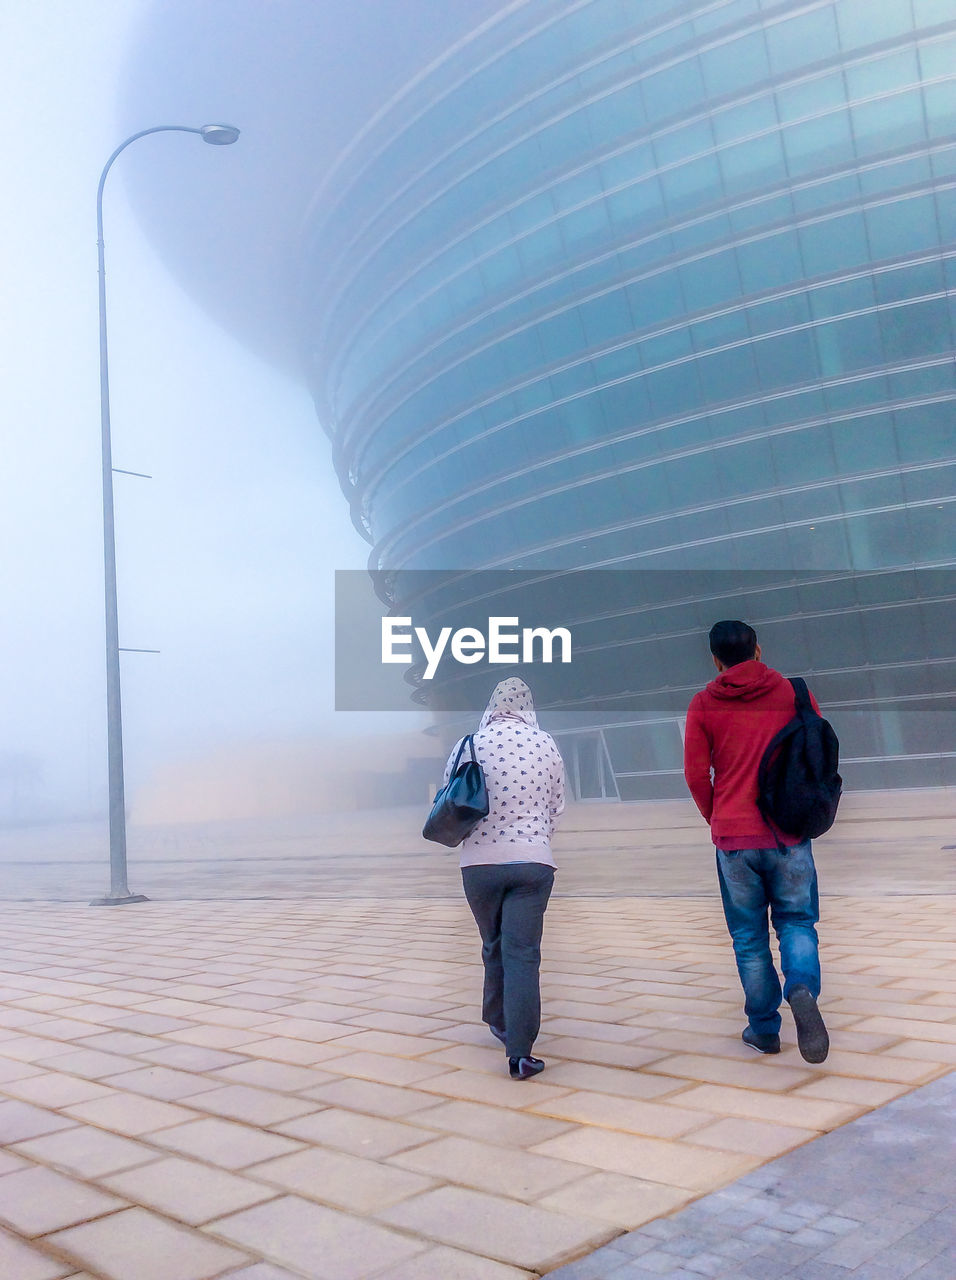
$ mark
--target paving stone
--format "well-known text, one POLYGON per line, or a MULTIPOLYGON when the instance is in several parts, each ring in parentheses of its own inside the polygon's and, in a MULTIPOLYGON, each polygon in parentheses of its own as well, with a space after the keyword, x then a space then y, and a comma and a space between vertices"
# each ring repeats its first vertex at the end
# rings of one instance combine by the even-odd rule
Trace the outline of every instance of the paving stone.
POLYGON ((231 1084, 237 1083, 279 1092, 297 1092, 323 1085, 337 1078, 326 1072, 292 1064, 261 1059, 256 1059, 219 1068, 215 1072, 222 1081, 231 1084))
POLYGON ((660 1240, 652 1236, 648 1236, 643 1230, 635 1230, 616 1238, 608 1245, 597 1251, 597 1255, 607 1254, 610 1249, 623 1253, 630 1259, 638 1258, 651 1251, 660 1247, 660 1240))
POLYGON ((424 1244, 376 1223, 362 1220, 290 1194, 208 1224, 204 1230, 314 1280, 360 1280, 424 1252, 424 1244))
POLYGON ((383 1158, 433 1139, 434 1133, 411 1125, 334 1108, 328 1109, 276 1126, 277 1131, 288 1136, 331 1147, 369 1158, 383 1158))
POLYGON ((675 1100, 684 1108, 697 1108, 718 1115, 743 1117, 824 1132, 846 1122, 860 1113, 860 1107, 832 1101, 801 1096, 796 1092, 783 1095, 756 1090, 716 1085, 701 1085, 681 1093, 675 1100))
POLYGON ((255 1165, 245 1171, 248 1176, 282 1189, 358 1214, 367 1214, 390 1206, 434 1186, 433 1179, 412 1171, 323 1147, 313 1147, 255 1165))
POLYGON ((51 1258, 5 1231, 0 1230, 0 1275, 17 1280, 58 1280, 71 1274, 76 1270, 73 1266, 51 1258))
POLYGON ((157 1065, 139 1068, 133 1071, 120 1073, 109 1077, 110 1088, 128 1091, 164 1101, 176 1101, 189 1098, 197 1094, 214 1090, 221 1087, 221 1082, 195 1073, 157 1065))
MULTIPOLYGON (((550 1051, 567 1062, 577 1062, 583 1064, 603 1065, 615 1068, 635 1070, 668 1056, 665 1051, 641 1049, 639 1042, 627 1043, 599 1040, 587 1037, 552 1034, 548 1036, 547 1043, 550 1051)), ((656 1086, 661 1093, 672 1091, 677 1086, 662 1079, 656 1086)), ((650 1093, 643 1093, 639 1096, 657 1096, 650 1093)))
POLYGON ((231 1271, 221 1277, 221 1280, 301 1280, 301 1274, 296 1274, 287 1270, 268 1263, 258 1263, 248 1267, 244 1267, 237 1271, 231 1271))
POLYGON ((38 1162, 56 1167, 86 1178, 93 1178, 143 1163, 155 1157, 155 1153, 149 1146, 88 1126, 75 1125, 69 1129, 17 1144, 15 1150, 38 1162))
POLYGON ((710 1247, 713 1253, 731 1261, 737 1261, 751 1256, 753 1251, 749 1242, 734 1237, 727 1239, 713 1242, 710 1247))
POLYGON ((395 1085, 412 1085, 421 1080, 448 1073, 448 1066, 425 1059, 394 1058, 381 1053, 364 1051, 344 1053, 335 1059, 335 1072, 340 1075, 368 1079, 395 1085))
POLYGON ((212 1219, 266 1200, 279 1193, 274 1189, 207 1165, 177 1157, 169 1157, 102 1179, 103 1184, 132 1202, 144 1205, 190 1225, 199 1225, 212 1219))
POLYGON ((273 1036, 265 1039, 246 1041, 239 1046, 247 1057, 304 1066, 311 1066, 316 1064, 338 1059, 345 1051, 338 1047, 338 1042, 324 1043, 273 1036))
POLYGON ((947 1250, 911 1273, 911 1280, 952 1280, 952 1276, 956 1273, 956 1247, 947 1250))
POLYGON ((813 1135, 804 1129, 740 1117, 727 1117, 694 1132, 692 1141, 703 1146, 710 1146, 727 1151, 736 1151, 766 1158, 778 1155, 810 1140, 813 1135))
POLYGON ((611 1245, 606 1245, 591 1254, 547 1273, 551 1277, 555 1277, 559 1280, 604 1280, 612 1275, 617 1275, 617 1269, 629 1261, 627 1255, 612 1250, 611 1245))
POLYGON ((0 1218, 15 1231, 26 1237, 39 1236, 125 1207, 126 1201, 44 1167, 32 1167, 13 1173, 4 1179, 0 1201, 0 1218))
POLYGON ((152 1143, 230 1170, 239 1169, 251 1164, 302 1149, 303 1143, 249 1126, 218 1118, 208 1118, 157 1132, 150 1137, 152 1143))
POLYGON ((502 1075, 497 1077, 466 1070, 453 1070, 441 1075, 422 1080, 416 1086, 422 1091, 432 1093, 438 1097, 456 1098, 516 1109, 565 1096, 570 1090, 555 1088, 535 1080, 517 1083, 509 1078, 502 1056, 502 1075))
MULTIPOLYGON (((203 1111, 192 1099, 229 1089, 313 1105, 287 1120, 233 1124, 216 1113, 148 1133, 130 1167, 144 1174, 184 1140, 203 1149, 177 1153, 263 1187, 273 1202, 259 1201, 221 1217, 265 1208, 289 1195, 356 1221, 359 1215, 392 1212, 442 1190, 453 1168, 426 1173, 399 1166, 428 1150, 477 1149, 492 1169, 500 1151, 505 1161, 544 1159, 578 1167, 573 1179, 546 1191, 528 1184, 532 1205, 490 1182, 472 1193, 590 1224, 614 1237, 614 1247, 589 1255, 627 1280, 652 1274, 617 1232, 670 1212, 680 1235, 629 1239, 646 1253, 671 1252, 680 1280, 727 1260, 726 1276, 768 1279, 769 1262, 820 1267, 819 1252, 859 1230, 852 1215, 891 1220, 905 1233, 863 1264, 863 1280, 883 1280, 889 1266, 918 1264, 956 1195, 956 1171, 941 1169, 922 1188, 901 1189, 902 1175, 937 1127, 924 1092, 911 1086, 944 1071, 956 1023, 955 945, 947 896, 868 893, 825 904, 821 931, 833 1049, 827 1064, 804 1064, 785 1018, 785 1051, 777 1059, 746 1058, 739 1042, 742 1000, 717 896, 621 897, 623 853, 587 854, 587 891, 601 896, 574 898, 575 855, 562 854, 562 888, 549 910, 545 950, 545 1029, 538 1045, 549 1065, 544 1077, 521 1087, 508 1080, 500 1050, 478 1016, 481 974, 472 919, 461 899, 421 896, 410 889, 421 874, 438 886, 433 853, 408 879, 408 895, 232 902, 220 896, 211 928, 208 903, 154 901, 141 914, 91 913, 84 907, 54 906, 44 914, 14 906, 6 914, 0 977, 0 1094, 60 1113, 90 1103, 128 1096, 203 1111), (339 1111, 351 1124, 395 1124, 416 1139, 385 1155, 325 1146, 318 1135, 266 1133, 339 1111), (767 1180, 728 1189, 714 1212, 706 1193, 762 1157, 708 1146, 698 1134, 737 1143, 782 1128, 826 1133, 768 1165, 767 1180), (694 1188, 678 1185, 685 1159, 741 1156, 740 1164, 716 1163, 694 1188), (790 1227, 761 1255, 738 1257, 742 1232, 790 1227), (697 1113, 685 1131, 627 1132, 637 1119, 697 1113), (371 1169, 412 1182, 382 1187, 363 1209, 356 1189, 371 1169), (299 1171, 271 1184, 255 1167, 301 1155, 299 1171), (835 1127, 868 1108, 897 1099, 888 1124, 878 1114, 857 1129, 835 1127), (339 1162, 339 1204, 321 1186, 322 1163, 339 1162), (541 1150, 550 1141, 577 1143, 574 1156, 541 1150), (572 1119, 549 1113, 587 1101, 572 1119)), ((418 1252, 378 1269, 431 1277, 436 1266, 529 1267, 487 1259, 481 1248, 417 1237, 418 1252)), ((700 860, 681 828, 666 828, 681 857, 641 861, 644 893, 675 877, 683 894, 700 895, 700 860)), ((32 1167, 17 1163, 30 1145, 73 1132, 43 1134, 0 1156, 0 1181, 32 1167)), ((246 1271, 265 1266, 302 1276, 302 1268, 269 1253, 219 1270, 246 1271)), ((865 884, 875 851, 859 840, 854 873, 865 884)), ((848 876, 842 846, 827 875, 848 876)), ((266 840, 260 867, 248 874, 271 876, 266 840)), ((68 1167, 39 1154, 41 1173, 68 1167)), ((629 842, 627 859, 637 865, 643 841, 629 842)), ((187 1211, 173 1202, 160 1210, 174 1219, 187 1211)), ((387 869, 407 868, 398 846, 387 869)))
POLYGON ((217 1049, 232 1049, 267 1039, 261 1032, 222 1026, 204 1026, 194 1025, 181 1030, 170 1032, 164 1037, 168 1040, 193 1046, 217 1049))
POLYGON ((661 1215, 669 1213, 686 1204, 692 1193, 684 1190, 620 1174, 602 1172, 589 1174, 567 1186, 540 1197, 536 1202, 542 1207, 566 1213, 587 1215, 631 1230, 661 1215))
POLYGON ((704 1082, 735 1085, 756 1089, 784 1091, 808 1081, 810 1077, 806 1069, 776 1065, 774 1059, 763 1059, 759 1062, 722 1059, 690 1054, 676 1054, 662 1058, 652 1064, 653 1073, 669 1075, 704 1082))
POLYGON ((535 1113, 550 1115, 560 1119, 654 1137, 667 1138, 679 1137, 693 1130, 706 1131, 704 1127, 712 1117, 703 1112, 686 1109, 676 1105, 654 1103, 635 1098, 619 1097, 609 1094, 577 1091, 549 1101, 532 1104, 529 1110, 535 1113))
POLYGON ((859 1224, 858 1220, 834 1214, 828 1214, 816 1220, 813 1224, 816 1229, 835 1235, 841 1235, 856 1228, 859 1224))
POLYGON ((34 1106, 26 1102, 15 1100, 0 1101, 0 1144, 10 1145, 26 1139, 74 1127, 78 1121, 59 1115, 54 1111, 34 1106))
POLYGON ((908 1089, 906 1085, 863 1079, 824 1076, 793 1090, 793 1097, 822 1099, 869 1107, 880 1106, 906 1093, 908 1089))
POLYGON ((144 1209, 136 1207, 50 1235, 47 1240, 59 1250, 110 1280, 169 1280, 173 1275, 178 1280, 208 1280, 219 1275, 227 1268, 248 1260, 248 1255, 179 1226, 144 1209))
POLYGON ((587 1128, 581 1128, 535 1145, 532 1149, 535 1153, 579 1162, 591 1168, 641 1177, 689 1190, 705 1190, 715 1182, 731 1178, 745 1171, 757 1161, 751 1158, 682 1143, 667 1143, 661 1140, 587 1128))
POLYGON ((440 1099, 431 1094, 407 1087, 398 1087, 362 1079, 330 1077, 329 1082, 307 1089, 304 1096, 326 1106, 333 1106, 384 1117, 397 1119, 440 1105, 440 1099))
POLYGON ((554 1066, 548 1064, 547 1083, 560 1087, 597 1093, 605 1093, 625 1097, 647 1099, 675 1091, 674 1081, 645 1074, 638 1071, 596 1064, 588 1061, 564 1061, 554 1066))
POLYGON ((6 1151, 0 1149, 0 1176, 4 1176, 10 1173, 26 1168, 31 1167, 27 1161, 6 1151))
POLYGON ((111 1053, 130 1055, 138 1054, 150 1049, 162 1048, 164 1043, 161 1039, 127 1031, 110 1031, 87 1036, 78 1042, 78 1047, 99 1050, 111 1053))
POLYGON ((54 1072, 44 1072, 4 1083, 1 1087, 4 1094, 47 1108, 55 1109, 109 1095, 111 1089, 83 1079, 54 1072))
MULTIPOLYGON (((677 1273, 684 1270, 683 1260, 679 1255, 665 1251, 662 1247, 645 1252, 639 1259, 637 1265, 641 1272, 657 1276, 668 1276, 672 1277, 677 1273)), ((633 1264, 630 1269, 634 1269, 633 1264)))
POLYGON ((415 1114, 414 1121, 419 1127, 476 1138, 504 1146, 529 1147, 536 1143, 569 1131, 574 1127, 569 1123, 510 1109, 498 1108, 465 1100, 445 1101, 436 1100, 436 1105, 415 1114))
POLYGON ((686 1259, 684 1265, 685 1270, 702 1276, 713 1277, 726 1273, 726 1258, 707 1252, 694 1254, 686 1259))
POLYGON ((67 1051, 47 1054, 37 1061, 50 1062, 50 1069, 59 1072, 64 1072, 92 1080, 106 1079, 121 1072, 133 1069, 140 1065, 134 1059, 91 1049, 76 1049, 67 1047, 67 1051))
MULTIPOLYGON (((215 1071, 222 1067, 233 1065, 246 1060, 240 1055, 219 1050, 203 1048, 192 1044, 168 1044, 164 1042, 164 1047, 140 1055, 159 1065, 181 1069, 185 1072, 196 1072, 215 1071)), ((215 1087, 216 1081, 209 1081, 209 1087, 215 1087)))
POLYGON ((114 1132, 134 1137, 160 1129, 174 1126, 196 1118, 196 1112, 166 1102, 125 1093, 115 1093, 107 1097, 100 1098, 66 1107, 64 1111, 65 1116, 114 1132))
POLYGON ((520 1267, 539 1271, 545 1266, 553 1266, 600 1244, 615 1234, 614 1229, 598 1223, 507 1200, 465 1188, 444 1186, 415 1197, 379 1214, 380 1220, 450 1245, 520 1267))
POLYGON ((0 1092, 7 1093, 6 1083, 37 1076, 42 1073, 42 1069, 23 1061, 15 1061, 0 1057, 0 1092))
POLYGON ((375 1280, 436 1280, 437 1276, 444 1280, 534 1280, 533 1273, 445 1246, 436 1246, 417 1256, 400 1263, 376 1275, 375 1280))
POLYGON ((544 1195, 570 1183, 579 1182, 585 1172, 580 1165, 518 1150, 498 1147, 464 1137, 446 1137, 392 1156, 390 1163, 445 1181, 494 1193, 506 1188, 510 1197, 528 1201, 537 1201, 544 1195))
POLYGON ((198 1110, 208 1112, 246 1123, 261 1126, 271 1126, 318 1110, 318 1104, 306 1099, 244 1085, 224 1085, 219 1088, 194 1095, 190 1099, 190 1105, 198 1110))

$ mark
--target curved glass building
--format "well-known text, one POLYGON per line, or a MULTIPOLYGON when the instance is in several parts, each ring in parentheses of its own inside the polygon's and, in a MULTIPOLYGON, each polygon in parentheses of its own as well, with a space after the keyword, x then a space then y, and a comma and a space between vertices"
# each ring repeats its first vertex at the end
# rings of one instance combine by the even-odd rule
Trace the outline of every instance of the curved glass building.
MULTIPOLYGON (((477 6, 474 29, 459 28, 426 67, 409 66, 403 84, 337 147, 330 165, 313 179, 296 244, 295 320, 305 368, 355 521, 370 540, 373 570, 610 569, 735 573, 745 597, 752 571, 773 571, 781 589, 750 611, 773 665, 807 673, 841 733, 849 785, 937 785, 955 780, 953 619, 956 266, 956 19, 951 0, 527 0, 477 6)), ((588 726, 589 764, 603 795, 680 794, 680 716, 616 717, 588 726)), ((677 617, 672 592, 641 641, 695 637, 697 661, 676 701, 706 679, 706 591, 695 588, 677 617)), ((609 694, 629 659, 620 653, 605 666, 609 694)))

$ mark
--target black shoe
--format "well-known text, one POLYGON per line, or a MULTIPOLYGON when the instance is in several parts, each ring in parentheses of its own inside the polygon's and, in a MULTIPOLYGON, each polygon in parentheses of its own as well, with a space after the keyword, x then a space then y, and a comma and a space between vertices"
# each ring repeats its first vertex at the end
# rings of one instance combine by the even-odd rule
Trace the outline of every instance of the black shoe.
POLYGON ((756 1033, 748 1026, 742 1033, 742 1041, 756 1051, 763 1054, 778 1054, 780 1050, 780 1039, 777 1033, 762 1034, 756 1033))
POLYGON ((490 1024, 488 1024, 491 1034, 503 1044, 506 1044, 506 1035, 505 1031, 490 1024))
POLYGON ((544 1061, 527 1056, 518 1058, 514 1057, 509 1058, 509 1071, 512 1079, 528 1079, 540 1073, 545 1067, 544 1061))
POLYGON ((806 986, 800 985, 793 988, 788 998, 796 1027, 798 1047, 803 1058, 808 1062, 816 1064, 826 1060, 829 1049, 829 1037, 815 998, 806 986))

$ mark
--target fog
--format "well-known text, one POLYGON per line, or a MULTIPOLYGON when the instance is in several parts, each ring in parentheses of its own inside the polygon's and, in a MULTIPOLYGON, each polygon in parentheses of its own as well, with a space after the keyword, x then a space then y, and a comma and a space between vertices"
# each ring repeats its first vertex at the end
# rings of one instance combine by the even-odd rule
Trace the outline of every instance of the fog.
MULTIPOLYGON (((240 816, 252 807, 259 759, 270 779, 265 810, 308 805, 310 785, 341 757, 357 762, 365 734, 380 752, 383 735, 400 734, 415 746, 425 721, 421 714, 345 715, 332 710, 332 572, 364 567, 368 548, 352 527, 312 402, 295 378, 261 361, 190 299, 161 262, 128 205, 122 157, 109 178, 105 204, 114 466, 153 477, 115 476, 120 646, 161 651, 122 654, 127 797, 132 821, 240 816), (291 797, 289 777, 301 778, 300 794, 291 797)), ((132 44, 150 6, 133 0, 77 5, 70 0, 0 0, 0 38, 7 55, 0 85, 0 133, 8 178, 0 209, 4 294, 0 410, 4 442, 0 502, 3 579, 3 736, 0 748, 0 824, 101 815, 106 801, 105 695, 95 229, 95 185, 107 155, 128 132, 158 121, 130 121, 119 107, 132 44)), ((207 149, 192 136, 170 134, 136 144, 161 156, 180 149, 208 169, 207 182, 242 162, 240 148, 207 149)))

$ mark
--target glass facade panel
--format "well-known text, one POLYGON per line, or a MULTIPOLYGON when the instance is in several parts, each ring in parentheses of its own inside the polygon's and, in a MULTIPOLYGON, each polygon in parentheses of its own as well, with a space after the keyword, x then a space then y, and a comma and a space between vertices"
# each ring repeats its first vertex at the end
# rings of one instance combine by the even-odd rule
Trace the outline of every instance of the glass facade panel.
MULTIPOLYGON (((932 632, 909 598, 891 611, 863 573, 954 560, 952 466, 956 392, 952 359, 956 224, 956 13, 946 0, 849 0, 809 5, 600 0, 573 10, 568 0, 535 0, 511 9, 419 77, 358 143, 342 182, 313 228, 304 279, 317 402, 328 407, 347 493, 370 523, 377 562, 385 567, 589 567, 610 562, 658 568, 778 572, 822 569, 871 594, 865 614, 850 597, 817 618, 811 598, 782 585, 776 614, 767 604, 768 643, 831 672, 814 680, 820 694, 862 703, 844 723, 851 757, 867 758, 882 779, 908 777, 899 756, 939 731, 934 721, 908 719, 892 688, 875 698, 871 666, 884 658, 925 688, 946 620, 934 617, 932 632)), ((650 771, 680 766, 623 727, 606 738, 621 794, 653 794, 650 771)), ((621 684, 621 652, 607 648, 593 666, 594 679, 621 684)), ((663 609, 643 615, 651 636, 661 636, 672 620, 663 609)))
POLYGON ((877 3, 872 0, 838 0, 834 6, 841 40, 845 49, 855 49, 897 36, 908 34, 913 29, 909 0, 877 3))
POLYGON ((839 42, 836 22, 832 7, 826 7, 770 24, 766 30, 766 38, 772 72, 776 75, 782 75, 824 59, 834 57, 839 51, 839 42))
POLYGON ((783 141, 790 177, 797 178, 833 165, 852 153, 853 139, 849 111, 841 110, 822 117, 788 125, 783 131, 783 141))
POLYGON ((935 248, 938 243, 938 233, 934 203, 930 194, 898 202, 870 207, 866 212, 866 225, 871 254, 876 259, 897 257, 935 248))
POLYGON ((763 31, 753 31, 729 42, 704 51, 700 55, 701 68, 707 92, 715 98, 739 90, 743 69, 748 82, 763 80, 770 76, 770 67, 763 31))

